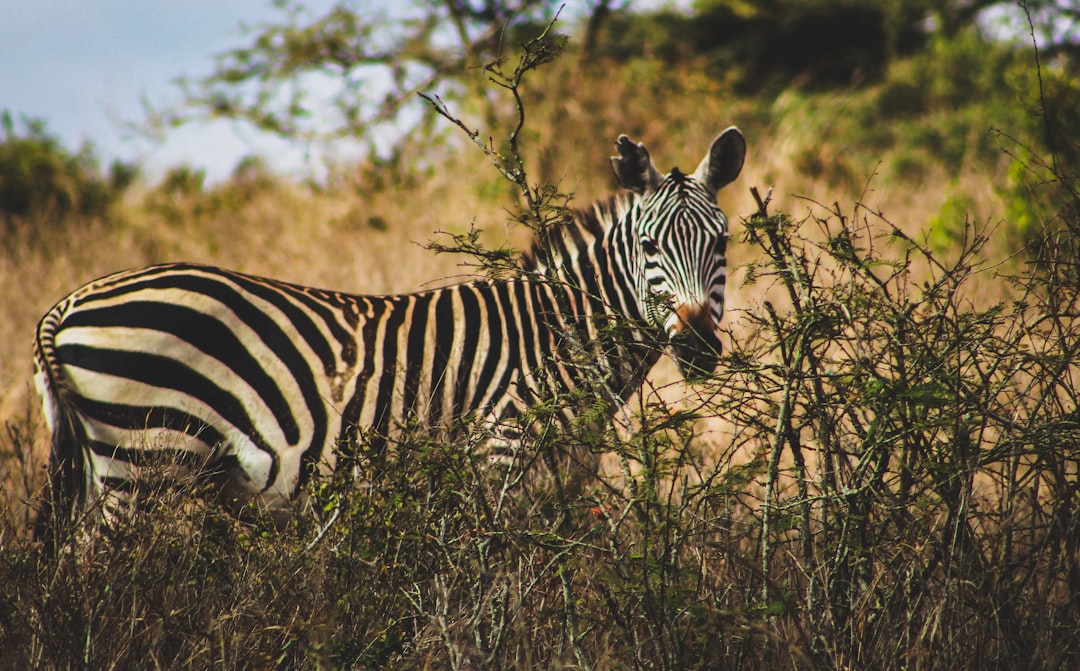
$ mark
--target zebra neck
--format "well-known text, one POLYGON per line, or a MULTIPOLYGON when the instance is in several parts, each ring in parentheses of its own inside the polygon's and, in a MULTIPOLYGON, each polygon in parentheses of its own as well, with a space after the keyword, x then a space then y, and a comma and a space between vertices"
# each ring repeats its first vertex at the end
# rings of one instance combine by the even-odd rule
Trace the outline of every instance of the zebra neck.
POLYGON ((538 270, 544 276, 541 281, 552 295, 558 315, 551 327, 558 330, 566 343, 562 353, 563 359, 577 359, 588 374, 584 376, 588 385, 612 400, 624 402, 638 389, 662 353, 664 342, 662 331, 647 324, 638 302, 632 265, 609 230, 605 235, 581 242, 575 247, 563 247, 560 258, 552 258, 538 270))
MULTIPOLYGON (((548 323, 556 340, 564 341, 568 338, 579 345, 570 348, 587 355, 600 370, 601 375, 590 375, 588 379, 600 381, 623 401, 636 390, 659 358, 666 340, 661 330, 648 325, 638 293, 636 278, 642 273, 636 253, 636 243, 630 233, 637 195, 622 193, 597 201, 587 208, 576 210, 571 219, 540 234, 523 257, 521 267, 524 274, 551 296, 556 314, 548 323)), ((570 355, 562 352, 563 359, 570 355)))

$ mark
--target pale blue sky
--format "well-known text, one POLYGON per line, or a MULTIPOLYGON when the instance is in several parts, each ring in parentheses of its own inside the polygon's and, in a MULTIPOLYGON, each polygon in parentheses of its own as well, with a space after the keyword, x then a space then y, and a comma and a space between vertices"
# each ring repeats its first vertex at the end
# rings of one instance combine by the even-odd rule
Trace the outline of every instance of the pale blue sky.
MULTIPOLYGON (((123 123, 141 121, 143 97, 158 106, 179 99, 179 88, 172 82, 180 75, 196 77, 212 71, 214 55, 246 43, 241 27, 275 20, 282 15, 266 0, 36 0, 0 3, 0 106, 17 118, 23 115, 46 120, 49 128, 72 150, 84 140, 91 140, 104 162, 115 158, 142 163, 148 177, 155 180, 168 166, 185 163, 205 168, 213 180, 227 176, 238 159, 253 152, 265 153, 278 168, 299 169, 303 164, 302 149, 260 137, 244 126, 230 123, 185 127, 170 134, 161 147, 148 139, 125 137, 123 123)), ((332 0, 307 0, 306 5, 316 8, 332 6, 332 0)))
MULTIPOLYGON (((279 22, 283 14, 268 0, 12 0, 0 3, 0 110, 7 110, 17 119, 24 116, 45 120, 50 131, 59 136, 64 145, 73 150, 90 140, 104 164, 115 158, 139 163, 148 179, 157 180, 168 167, 183 163, 205 169, 210 180, 226 178, 239 159, 254 152, 265 156, 276 170, 299 172, 316 166, 305 158, 303 147, 264 136, 241 124, 226 122, 185 126, 169 133, 164 145, 126 132, 124 126, 144 119, 142 99, 160 107, 179 99, 180 92, 174 81, 181 76, 197 78, 213 71, 214 56, 248 43, 241 26, 279 22)), ((353 5, 391 8, 407 5, 409 0, 357 0, 353 5)), ((335 4, 335 0, 303 0, 304 5, 319 15, 335 4)), ((565 17, 584 7, 584 0, 569 0, 565 17)), ((349 148, 339 143, 332 149, 335 159, 348 157, 349 148)), ((635 5, 657 6, 673 0, 646 0, 635 5)))

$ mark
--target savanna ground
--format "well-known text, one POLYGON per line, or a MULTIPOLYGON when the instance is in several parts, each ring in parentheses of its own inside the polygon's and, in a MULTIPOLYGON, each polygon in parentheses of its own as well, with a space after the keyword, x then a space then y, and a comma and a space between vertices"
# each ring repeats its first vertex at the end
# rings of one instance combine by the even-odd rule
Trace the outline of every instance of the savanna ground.
MULTIPOLYGON (((750 142, 746 168, 719 198, 732 223, 724 358, 712 380, 682 384, 667 360, 606 432, 580 427, 534 440, 535 476, 516 481, 492 476, 463 447, 416 437, 386 456, 354 451, 361 484, 345 473, 317 482, 291 525, 280 531, 256 515, 241 522, 202 500, 199 485, 155 492, 156 505, 98 537, 47 548, 29 533, 46 480, 47 440, 30 379, 30 340, 37 318, 69 289, 112 270, 166 260, 190 259, 317 286, 370 293, 407 291, 482 274, 469 255, 435 254, 424 245, 481 228, 484 245, 522 247, 530 233, 511 216, 524 208, 522 193, 454 128, 404 141, 392 158, 337 168, 319 185, 274 176, 252 161, 219 186, 180 166, 158 183, 113 184, 108 205, 83 211, 52 204, 4 218, 0 290, 6 318, 0 323, 0 474, 0 668, 749 668, 1060 669, 1080 667, 1080 421, 1077 417, 1078 304, 1076 154, 1080 82, 1068 54, 1038 66, 1030 47, 994 43, 971 28, 930 38, 864 81, 746 84, 761 72, 733 72, 716 53, 641 51, 634 35, 671 45, 682 24, 661 17, 616 20, 606 50, 579 60, 574 39, 562 56, 527 71, 520 89, 528 119, 518 139, 533 195, 550 183, 579 207, 615 189, 607 159, 619 132, 647 144, 658 167, 691 170, 717 132, 736 123, 750 142), (581 450, 604 453, 602 474, 580 496, 567 494, 544 465, 581 450), (749 188, 773 194, 763 209, 749 188)), ((517 110, 510 98, 491 97, 477 124, 506 157, 517 110)))

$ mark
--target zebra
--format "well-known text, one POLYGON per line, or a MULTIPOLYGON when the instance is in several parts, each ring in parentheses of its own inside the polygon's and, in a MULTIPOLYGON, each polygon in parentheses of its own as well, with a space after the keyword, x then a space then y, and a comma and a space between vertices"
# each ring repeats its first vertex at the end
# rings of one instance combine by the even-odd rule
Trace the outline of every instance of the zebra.
MULTIPOLYGON (((72 516, 98 502, 107 515, 129 508, 141 466, 153 463, 188 468, 199 462, 215 468, 227 500, 240 505, 255 502, 284 515, 314 473, 333 471, 340 447, 363 438, 380 450, 409 422, 433 432, 471 417, 490 427, 490 443, 512 446, 521 436, 509 428, 539 402, 583 390, 582 397, 607 401, 607 420, 638 389, 667 346, 686 378, 705 376, 718 365, 721 347, 717 332, 724 308, 728 221, 716 203, 717 192, 740 174, 746 151, 744 136, 733 126, 717 136, 694 173, 659 174, 645 146, 620 135, 610 164, 624 191, 594 203, 538 237, 523 256, 516 274, 398 295, 357 295, 323 290, 205 265, 175 263, 119 272, 88 283, 56 303, 39 322, 34 343, 35 379, 50 434, 51 497, 42 516, 72 516)), ((582 407, 569 403, 559 409, 559 422, 571 421, 582 407)))

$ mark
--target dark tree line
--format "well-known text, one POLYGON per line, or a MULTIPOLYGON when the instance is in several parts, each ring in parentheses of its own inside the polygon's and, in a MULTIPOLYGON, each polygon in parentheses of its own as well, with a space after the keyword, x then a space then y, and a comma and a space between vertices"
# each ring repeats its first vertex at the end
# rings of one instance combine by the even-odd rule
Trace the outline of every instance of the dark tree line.
MULTIPOLYGON (((422 0, 396 13, 374 12, 356 0, 343 0, 324 13, 314 12, 298 0, 282 1, 280 21, 247 29, 246 44, 219 55, 217 68, 208 75, 180 80, 185 96, 180 104, 158 111, 153 121, 165 127, 198 118, 221 117, 244 121, 263 131, 294 139, 366 138, 373 129, 399 123, 421 93, 482 98, 490 94, 481 77, 485 65, 512 58, 521 44, 558 16, 557 28, 576 37, 571 43, 583 63, 607 59, 624 60, 644 53, 675 61, 704 55, 722 67, 739 67, 744 88, 778 83, 814 87, 856 84, 879 77, 890 60, 922 48, 931 34, 953 35, 970 28, 992 7, 1014 7, 999 0, 763 0, 751 3, 740 0, 699 0, 688 14, 669 10, 639 12, 632 1, 592 0, 585 8, 567 8, 553 0, 422 0)), ((1072 0, 1032 0, 1023 3, 1036 27, 1060 40, 1048 47, 1067 52, 1074 47, 1080 4, 1072 0)))

